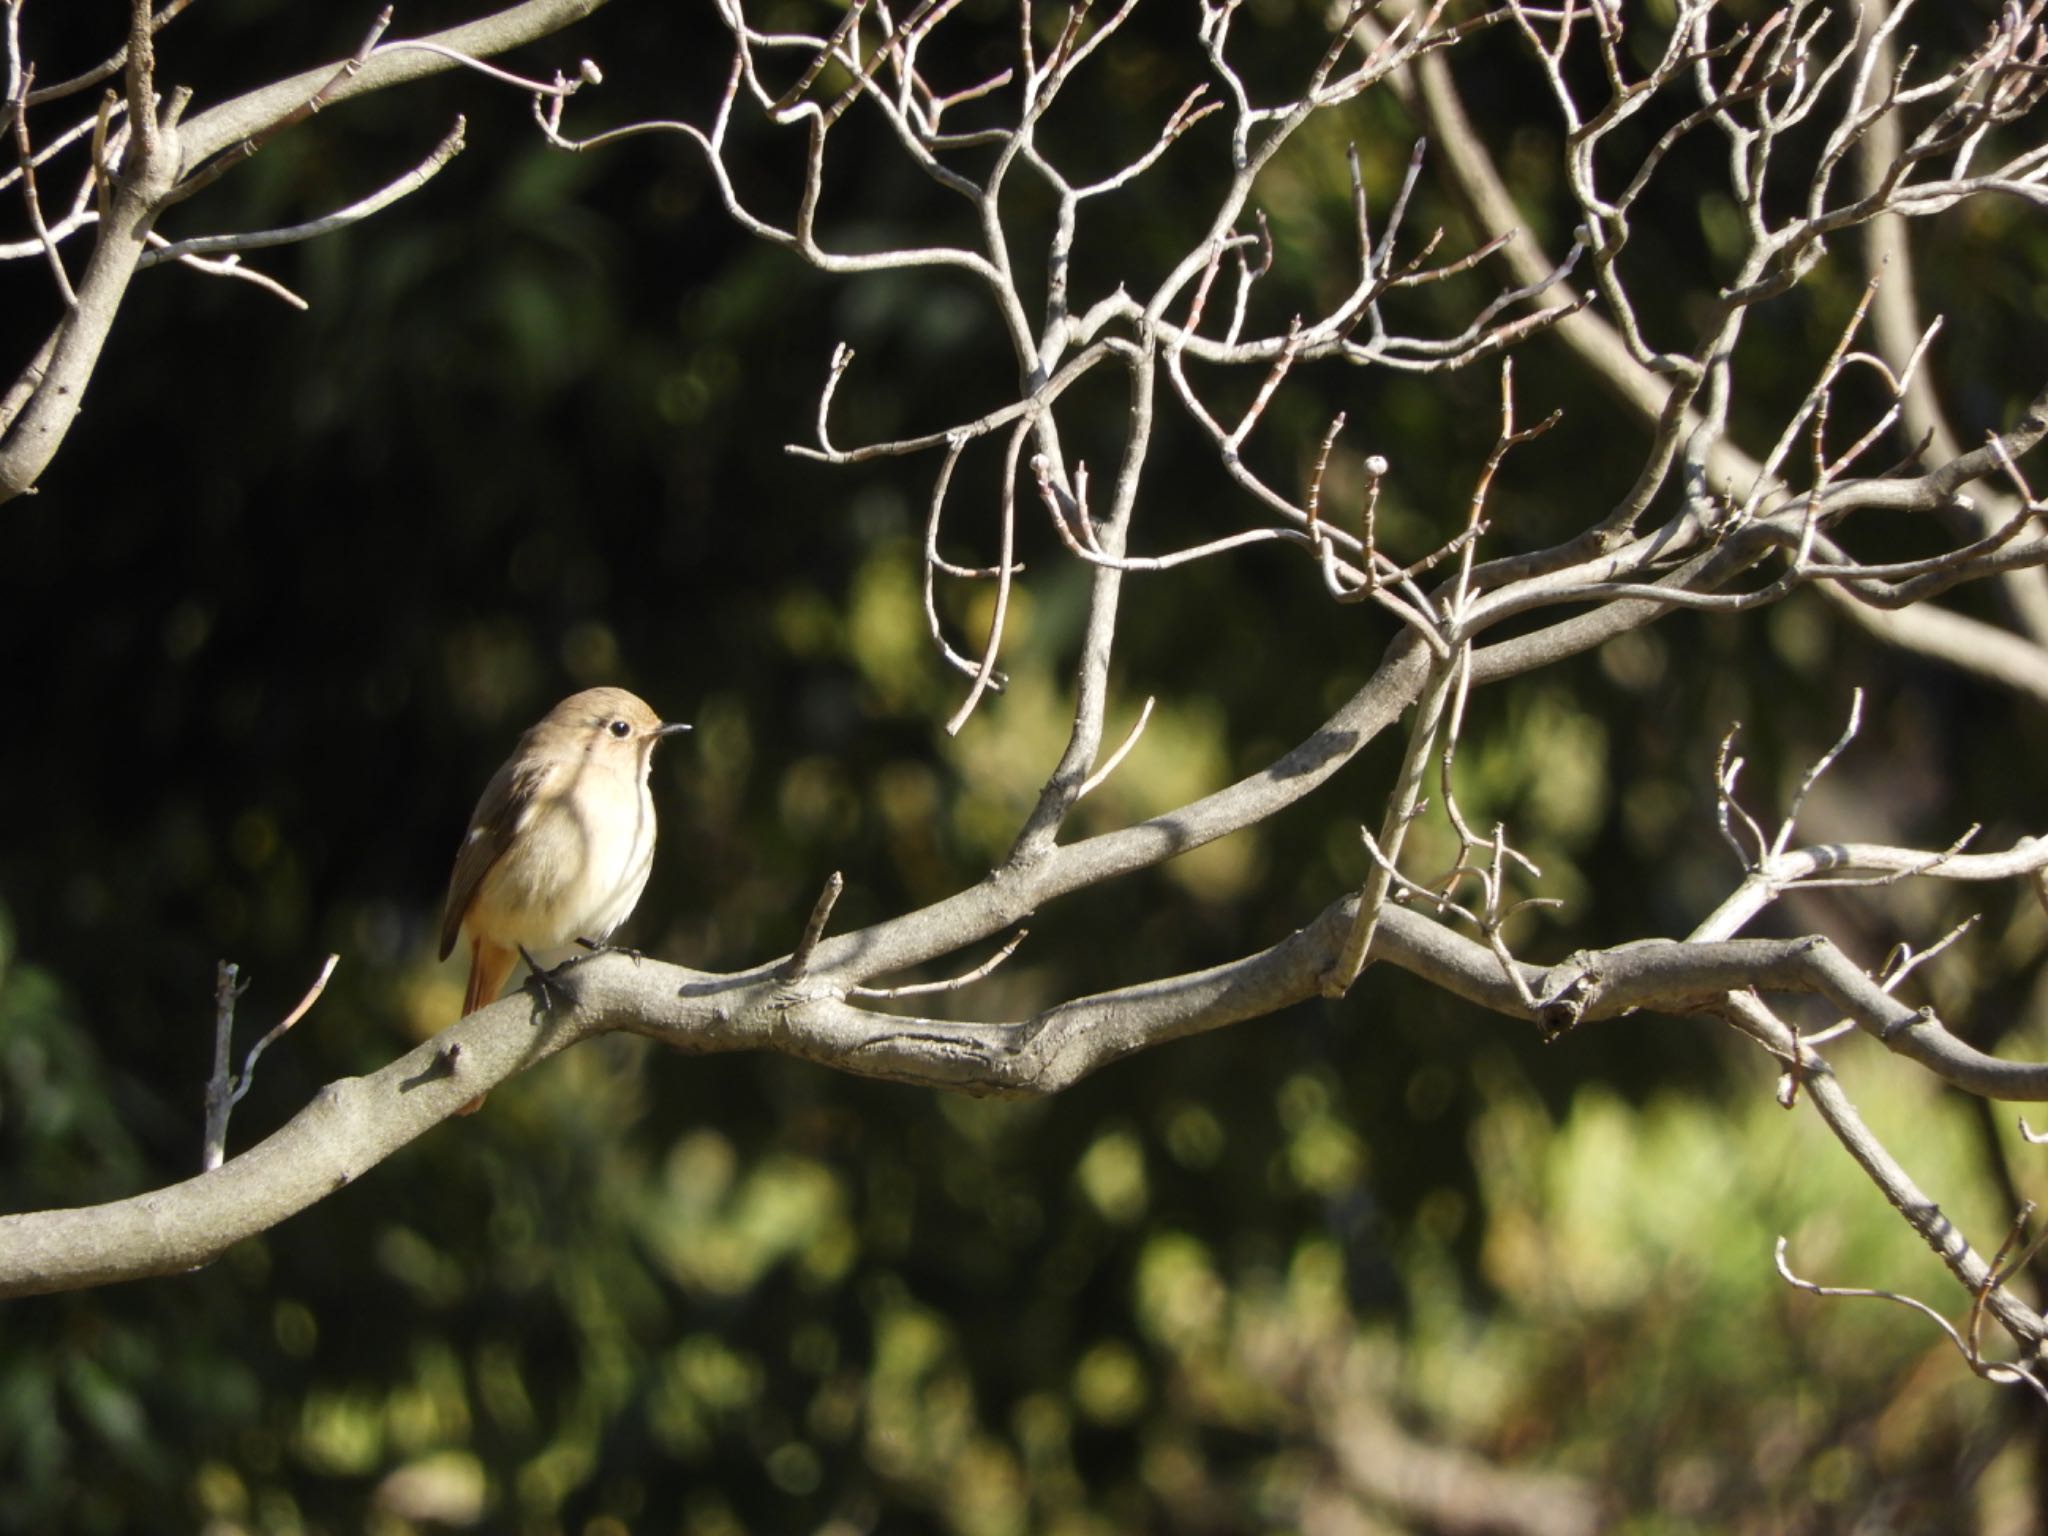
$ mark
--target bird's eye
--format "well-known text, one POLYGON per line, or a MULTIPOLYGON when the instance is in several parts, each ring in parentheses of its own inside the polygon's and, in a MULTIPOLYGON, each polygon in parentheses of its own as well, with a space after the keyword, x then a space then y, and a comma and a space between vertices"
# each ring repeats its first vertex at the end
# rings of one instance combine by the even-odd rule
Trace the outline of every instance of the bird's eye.
POLYGON ((629 735, 631 728, 629 723, 622 719, 614 719, 609 722, 607 728, 613 737, 623 739, 629 735))

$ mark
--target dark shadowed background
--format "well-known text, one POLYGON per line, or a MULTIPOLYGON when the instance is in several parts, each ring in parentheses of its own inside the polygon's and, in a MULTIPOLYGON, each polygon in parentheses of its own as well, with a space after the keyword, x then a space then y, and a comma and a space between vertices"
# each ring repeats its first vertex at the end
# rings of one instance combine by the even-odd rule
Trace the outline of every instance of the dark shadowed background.
MULTIPOLYGON (((1903 1313, 1794 1295, 1769 1270, 1778 1232, 1821 1277, 1944 1293, 1935 1265, 1814 1125, 1774 1108, 1769 1068, 1699 1022, 1639 1017, 1554 1044, 1377 970, 1351 996, 1142 1055, 1045 1104, 982 1103, 866 1083, 772 1057, 692 1058, 601 1040, 543 1065, 313 1209, 196 1274, 0 1308, 0 1531, 307 1531, 1210 1532, 1412 1528, 1345 1461, 1456 1445, 1509 1478, 1563 1473, 1643 1531, 2042 1528, 2041 1415, 1984 1387, 1903 1313)), ((699 729, 655 764, 662 846, 629 943, 713 971, 786 952, 829 871, 847 874, 846 927, 952 893, 996 862, 1060 745, 1085 579, 1038 520, 1027 522, 1005 697, 945 738, 962 682, 931 654, 917 600, 927 463, 832 470, 798 460, 835 341, 858 349, 834 412, 842 442, 932 429, 1014 387, 994 318, 967 286, 923 275, 830 281, 731 228, 700 158, 678 137, 574 157, 544 147, 517 92, 453 75, 323 113, 173 216, 172 236, 312 218, 398 173, 466 112, 470 148, 416 197, 336 238, 249 258, 312 301, 303 316, 250 287, 161 267, 138 279, 73 435, 37 493, 1 510, 0 1208, 90 1204, 196 1172, 217 959, 245 969, 244 1039, 292 1005, 331 949, 341 965, 319 1007, 265 1059, 230 1144, 246 1148, 333 1077, 374 1068, 454 1018, 463 977, 432 956, 451 854, 479 788, 524 725, 576 687, 618 682, 699 729)), ((1473 703, 1470 799, 1514 826, 1567 906, 1526 930, 1530 956, 1687 928, 1737 877, 1710 814, 1714 744, 1739 719, 1761 811, 1835 733, 1860 682, 1872 717, 1812 830, 1944 845, 1975 819, 1992 847, 2039 825, 2040 715, 1963 679, 1880 653, 1803 600, 1758 617, 1687 617, 1473 703)), ((1111 730, 1157 694, 1152 730, 1081 823, 1110 827, 1219 787, 1305 736, 1366 675, 1389 636, 1383 618, 1327 603, 1309 563, 1268 550, 1128 584, 1111 730)), ((1018 957, 951 1008, 1005 1018, 1083 990, 1211 964, 1280 938, 1357 879, 1398 748, 1386 741, 1280 821, 1039 915, 1018 957)), ((1303 371, 1253 446, 1277 475, 1307 461, 1331 409, 1396 466, 1384 533, 1419 550, 1448 536, 1495 429, 1493 372, 1443 379, 1303 371)), ((2047 246, 2036 216, 1986 205, 1922 253, 1959 426, 1974 437, 2036 388, 2047 246)), ((607 75, 569 110, 583 130, 647 115, 707 120, 730 55, 710 7, 624 0, 509 64, 537 75, 593 56, 607 75)), ((1560 348, 1536 346, 1518 364, 1524 412, 1566 422, 1514 460, 1495 494, 1502 548, 1536 545, 1626 488, 1640 439, 1560 348)), ((1346 135, 1384 199, 1417 131, 1383 91, 1278 166, 1260 192, 1279 250, 1265 305, 1347 283, 1346 135)), ((161 74, 211 100, 353 49, 367 12, 207 0, 163 35, 161 74)), ((1186 6, 1150 4, 1046 139, 1085 166, 1127 159, 1203 71, 1186 6)), ((1858 1091, 1981 1242, 2005 1220, 1988 1119, 1871 1059, 1858 1091)), ((1081 248, 1076 288, 1151 281, 1201 228, 1221 134, 1198 128, 1081 248)), ((961 229, 963 211, 850 122, 824 212, 834 240, 859 249, 961 229)), ((1969 893, 1986 920, 1949 970, 1985 1046, 2027 1022, 2041 914, 2007 891, 1969 893)), ((1862 283, 1851 260, 1753 334, 1765 385, 1737 413, 1765 424, 1803 392, 1862 283)), ((1164 423, 1138 525, 1152 548, 1231 531, 1248 515, 1183 424, 1164 423)), ((1541 97, 1504 38, 1474 50, 1478 112, 1547 240, 1541 97)), ((1642 238, 1668 241, 1672 280, 1645 307, 1672 325, 1713 281, 1716 208, 1680 166, 1642 238)), ((122 6, 30 0, 23 41, 48 79, 102 58, 122 36, 122 6)), ((1875 962, 1910 919, 1924 942, 1967 908, 1926 894, 1790 910, 1875 962)), ((1321 7, 1273 0, 1239 23, 1247 78, 1292 81, 1326 41, 1321 7)), ((45 271, 0 266, 0 337, 9 376, 56 313, 45 271)), ((953 557, 992 561, 992 447, 968 454, 953 557)), ((997 68, 1014 38, 1008 6, 967 5, 957 77, 997 68)), ((744 137, 734 160, 751 193, 787 212, 788 146, 744 137)), ((1449 323, 1493 278, 1415 299, 1417 321, 1449 323)), ((394 36, 467 18, 474 3, 404 6, 394 36)), ((1107 463, 1124 404, 1107 394, 1080 451, 1107 463)), ((985 595, 945 593, 956 644, 978 639, 985 595)), ((1472 230, 1425 181, 1416 227, 1472 230)), ((823 28, 822 10, 789 4, 770 24, 823 28)))

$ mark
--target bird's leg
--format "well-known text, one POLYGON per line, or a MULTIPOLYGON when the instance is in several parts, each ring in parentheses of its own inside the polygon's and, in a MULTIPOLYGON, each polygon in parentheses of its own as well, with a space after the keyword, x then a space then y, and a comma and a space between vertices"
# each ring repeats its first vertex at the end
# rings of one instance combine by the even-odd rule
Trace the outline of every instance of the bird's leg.
POLYGON ((551 971, 542 967, 524 945, 517 945, 518 952, 529 968, 531 982, 539 989, 544 1006, 551 1011, 555 1008, 557 987, 553 979, 562 969, 566 968, 567 962, 551 971))

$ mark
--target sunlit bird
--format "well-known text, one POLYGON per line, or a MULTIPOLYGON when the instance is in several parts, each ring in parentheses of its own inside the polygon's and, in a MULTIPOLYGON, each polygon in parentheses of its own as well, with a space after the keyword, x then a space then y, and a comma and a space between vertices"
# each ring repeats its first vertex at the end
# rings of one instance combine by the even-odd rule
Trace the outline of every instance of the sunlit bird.
POLYGON ((691 729, 688 724, 664 723, 643 700, 622 688, 600 687, 577 693, 559 703, 526 733, 485 787, 457 853, 446 901, 440 945, 443 960, 452 953, 459 935, 468 935, 471 965, 463 1009, 465 1015, 495 1000, 518 958, 558 954, 572 944, 600 947, 632 913, 650 873, 657 828, 649 782, 653 750, 663 737, 691 729))

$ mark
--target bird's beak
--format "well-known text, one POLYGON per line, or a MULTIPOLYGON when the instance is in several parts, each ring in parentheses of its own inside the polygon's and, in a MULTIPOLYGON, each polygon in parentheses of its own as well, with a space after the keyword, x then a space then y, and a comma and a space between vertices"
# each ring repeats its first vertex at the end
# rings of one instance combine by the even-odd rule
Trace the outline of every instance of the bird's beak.
POLYGON ((664 737, 689 732, 694 728, 690 723, 672 722, 659 724, 652 734, 657 737, 664 737))

